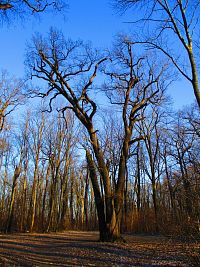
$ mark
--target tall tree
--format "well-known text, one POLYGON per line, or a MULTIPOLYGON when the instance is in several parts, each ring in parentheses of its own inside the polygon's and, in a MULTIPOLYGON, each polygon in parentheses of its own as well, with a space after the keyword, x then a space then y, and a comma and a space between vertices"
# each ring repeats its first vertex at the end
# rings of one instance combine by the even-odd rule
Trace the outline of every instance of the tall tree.
POLYGON ((144 115, 146 119, 140 122, 140 132, 142 132, 146 149, 147 154, 146 157, 145 170, 146 174, 150 180, 151 181, 152 189, 152 194, 154 210, 155 218, 155 229, 157 232, 159 231, 158 216, 159 207, 158 202, 158 196, 157 198, 158 193, 159 181, 161 177, 162 172, 162 168, 160 152, 160 139, 161 133, 159 125, 161 121, 161 119, 165 117, 165 116, 164 112, 160 111, 158 107, 156 106, 157 107, 153 107, 149 114, 142 114, 144 115))
POLYGON ((14 206, 16 191, 17 181, 20 175, 21 169, 21 167, 20 166, 16 166, 15 169, 13 177, 12 189, 11 193, 11 197, 9 205, 8 216, 6 227, 6 232, 10 232, 11 230, 12 222, 13 218, 14 206))
POLYGON ((156 74, 154 66, 150 66, 147 59, 134 57, 132 44, 125 39, 118 48, 114 58, 115 63, 113 66, 118 65, 118 68, 109 68, 105 70, 105 74, 109 77, 110 81, 107 86, 111 89, 113 96, 118 98, 117 104, 121 106, 122 117, 124 129, 124 133, 122 143, 117 181, 113 188, 111 183, 109 171, 100 143, 94 120, 94 116, 97 110, 97 105, 90 96, 91 87, 96 76, 99 65, 106 61, 106 58, 101 58, 95 53, 91 49, 88 45, 85 45, 81 42, 66 41, 61 33, 51 29, 50 34, 48 39, 38 36, 33 39, 34 48, 30 50, 27 56, 27 63, 31 72, 31 78, 35 77, 43 80, 48 83, 48 89, 38 91, 37 95, 44 98, 49 96, 49 109, 52 110, 52 101, 61 95, 69 103, 59 110, 64 113, 67 109, 71 109, 79 120, 87 130, 89 138, 96 160, 98 168, 103 184, 103 190, 104 196, 99 194, 100 190, 94 186, 98 185, 97 176, 91 174, 94 170, 93 163, 89 153, 87 152, 88 163, 90 171, 90 176, 94 178, 93 188, 96 195, 95 199, 99 201, 99 197, 103 200, 105 207, 102 211, 105 212, 103 219, 99 217, 99 223, 105 219, 104 226, 100 225, 100 236, 101 240, 108 241, 120 238, 120 232, 124 192, 124 187, 126 171, 126 162, 128 158, 129 146, 139 139, 132 139, 133 129, 136 121, 140 120, 139 111, 148 105, 154 98, 158 96, 159 88, 159 80, 163 71, 162 67, 156 74), (150 67, 145 72, 143 63, 150 67))
POLYGON ((42 145, 42 141, 44 130, 44 117, 42 114, 42 118, 34 118, 36 119, 32 121, 32 126, 30 126, 30 133, 32 136, 32 142, 33 140, 32 149, 32 154, 34 163, 33 180, 32 188, 30 205, 29 212, 29 229, 32 233, 34 227, 36 211, 37 193, 38 180, 39 172, 39 167, 40 157, 42 145))

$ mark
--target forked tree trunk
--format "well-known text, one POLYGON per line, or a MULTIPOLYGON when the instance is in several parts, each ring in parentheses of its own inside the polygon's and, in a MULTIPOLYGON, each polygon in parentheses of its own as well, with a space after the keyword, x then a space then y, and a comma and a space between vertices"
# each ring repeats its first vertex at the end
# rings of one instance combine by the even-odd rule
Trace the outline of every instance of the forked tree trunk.
MULTIPOLYGON (((104 202, 104 199, 101 193, 96 172, 96 167, 91 155, 89 151, 87 149, 86 154, 86 155, 90 176, 90 177, 94 193, 97 212, 99 225, 100 239, 102 241, 114 241, 120 238, 120 234, 121 234, 120 230, 121 222, 121 211, 116 217, 116 213, 114 208, 112 210, 107 207, 107 202, 110 205, 109 201, 113 201, 113 198, 104 202), (110 222, 106 217, 108 214, 110 222)), ((119 202, 117 198, 116 202, 119 206, 119 202)), ((113 207, 114 207, 114 203, 113 202, 113 207)))

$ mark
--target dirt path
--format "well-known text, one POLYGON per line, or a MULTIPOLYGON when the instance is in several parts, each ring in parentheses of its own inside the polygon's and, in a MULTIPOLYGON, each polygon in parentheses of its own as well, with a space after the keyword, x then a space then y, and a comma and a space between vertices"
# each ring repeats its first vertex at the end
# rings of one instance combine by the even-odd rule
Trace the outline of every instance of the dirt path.
POLYGON ((80 232, 70 231, 68 232, 53 234, 22 234, 0 235, 0 266, 10 267, 21 266, 32 266, 36 267, 57 266, 122 266, 126 267, 129 266, 163 266, 181 266, 186 267, 192 266, 188 264, 183 250, 181 244, 177 243, 173 243, 167 239, 159 237, 137 236, 125 236, 127 242, 122 244, 104 243, 98 242, 98 233, 94 232, 80 232))

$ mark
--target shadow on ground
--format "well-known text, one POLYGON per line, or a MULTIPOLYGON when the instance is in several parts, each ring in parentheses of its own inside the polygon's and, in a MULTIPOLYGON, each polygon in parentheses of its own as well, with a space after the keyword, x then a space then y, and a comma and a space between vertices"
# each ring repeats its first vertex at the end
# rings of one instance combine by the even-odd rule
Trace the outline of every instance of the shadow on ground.
POLYGON ((184 254, 182 253, 180 244, 172 244, 170 240, 160 237, 134 236, 129 235, 125 237, 127 242, 122 244, 114 243, 104 243, 98 242, 98 233, 94 232, 82 232, 68 231, 70 232, 47 234, 20 234, 0 235, 0 266, 10 267, 21 266, 32 266, 36 267, 57 266, 120 266, 144 266, 142 267, 153 266, 157 267, 160 266, 190 266, 183 262, 185 261, 184 254))

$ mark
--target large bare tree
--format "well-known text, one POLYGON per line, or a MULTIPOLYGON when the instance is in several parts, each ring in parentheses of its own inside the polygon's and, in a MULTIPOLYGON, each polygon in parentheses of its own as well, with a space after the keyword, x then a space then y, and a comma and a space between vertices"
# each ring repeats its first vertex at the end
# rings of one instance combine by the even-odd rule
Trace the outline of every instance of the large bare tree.
POLYGON ((98 131, 95 124, 94 117, 97 111, 97 105, 92 98, 94 95, 92 89, 92 85, 97 73, 100 64, 104 63, 108 59, 103 57, 86 45, 81 42, 74 42, 70 40, 66 40, 60 32, 51 29, 48 38, 44 38, 38 35, 33 38, 33 43, 30 47, 27 57, 27 64, 32 78, 40 79, 46 82, 43 89, 35 92, 37 96, 49 99, 49 111, 51 111, 53 101, 58 97, 64 97, 66 103, 59 109, 64 114, 67 109, 71 109, 78 119, 84 126, 88 133, 89 140, 94 153, 98 169, 102 182, 103 192, 100 192, 98 176, 96 172, 94 160, 91 155, 91 151, 87 150, 87 159, 96 202, 99 222, 100 235, 100 239, 104 241, 114 240, 120 238, 121 230, 121 222, 123 203, 123 196, 126 171, 126 164, 129 152, 129 147, 139 138, 132 138, 133 131, 136 121, 141 120, 140 114, 140 110, 146 107, 151 101, 156 101, 159 91, 159 82, 163 69, 156 66, 151 65, 147 58, 139 57, 134 56, 132 43, 125 38, 120 40, 120 44, 113 55, 111 66, 103 69, 110 81, 104 86, 104 90, 112 92, 109 96, 111 101, 120 106, 122 119, 124 128, 117 179, 115 184, 111 183, 110 172, 99 140, 98 131))

